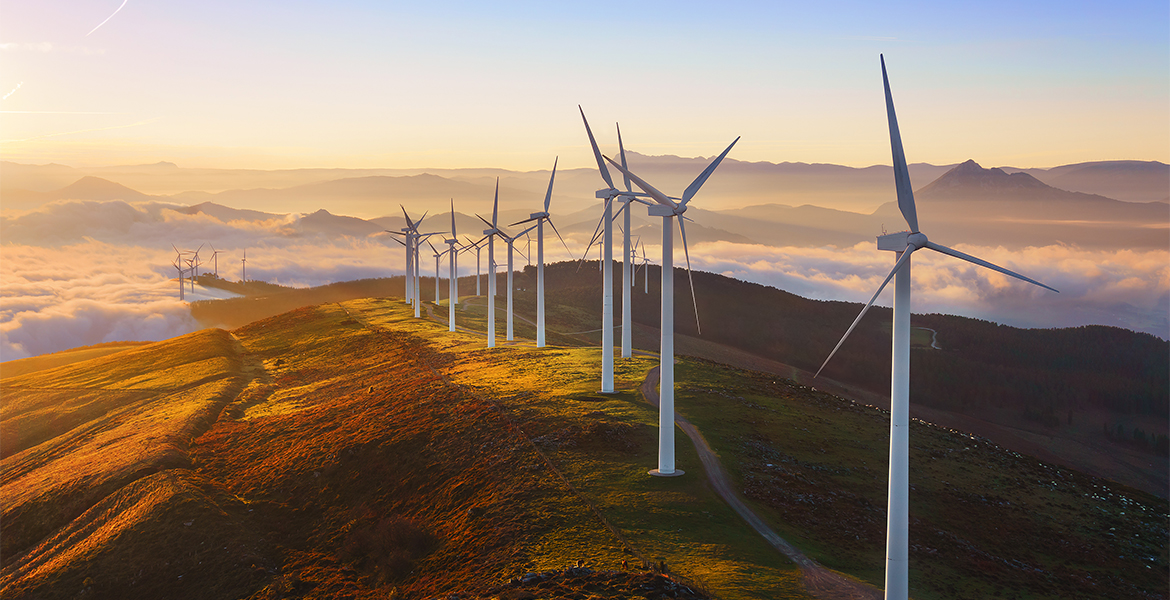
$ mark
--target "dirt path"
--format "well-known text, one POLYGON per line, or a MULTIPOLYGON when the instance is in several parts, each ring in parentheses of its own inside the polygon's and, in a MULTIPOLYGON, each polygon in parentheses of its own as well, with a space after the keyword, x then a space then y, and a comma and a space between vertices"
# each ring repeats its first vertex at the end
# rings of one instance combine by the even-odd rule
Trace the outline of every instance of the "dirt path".
MULTIPOLYGON (((867 584, 855 581, 825 568, 802 553, 774 532, 765 521, 750 509, 734 490, 716 455, 697 428, 676 412, 675 421, 693 443, 704 466, 708 479, 716 491, 732 509, 775 548, 801 568, 805 587, 814 596, 827 600, 859 600, 882 599, 883 592, 867 584)), ((643 395, 651 405, 657 407, 659 402, 657 383, 659 379, 659 366, 649 371, 640 388, 643 395)))

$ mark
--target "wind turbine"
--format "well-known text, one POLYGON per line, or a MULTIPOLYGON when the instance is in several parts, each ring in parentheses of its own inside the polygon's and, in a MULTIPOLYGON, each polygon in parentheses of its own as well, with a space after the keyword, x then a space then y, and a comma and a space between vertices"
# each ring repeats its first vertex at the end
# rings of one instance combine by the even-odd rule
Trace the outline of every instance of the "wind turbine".
MULTIPOLYGON (((631 191, 621 192, 614 185, 583 111, 579 104, 581 114, 600 173, 608 188, 596 191, 595 196, 604 199, 603 215, 599 227, 603 230, 602 239, 602 256, 600 260, 603 276, 602 371, 602 393, 614 393, 613 374, 614 370, 613 355, 613 329, 614 325, 613 310, 612 241, 612 203, 614 199, 627 197, 632 198, 643 194, 635 194, 631 191)), ((625 352, 625 344, 623 338, 623 356, 628 356, 625 352)), ((621 154, 624 163, 624 147, 621 154)), ((626 184, 628 189, 629 183, 627 179, 626 184)), ((629 199, 624 200, 628 205, 629 199)))
POLYGON ((513 263, 514 251, 514 243, 521 235, 525 235, 537 226, 533 225, 515 236, 509 236, 501 231, 499 234, 506 241, 507 247, 507 282, 508 288, 507 297, 506 340, 511 342, 514 338, 513 331, 513 301, 514 285, 513 281, 514 271, 513 263))
POLYGON ((662 250, 662 272, 660 341, 660 412, 659 467, 650 471, 650 475, 673 476, 684 474, 681 470, 675 470, 674 439, 674 356, 673 339, 674 335, 673 268, 673 219, 677 216, 684 249, 698 329, 698 313, 690 267, 689 254, 685 233, 685 213, 688 203, 738 141, 738 136, 686 189, 678 202, 667 196, 608 157, 604 157, 658 203, 649 207, 648 212, 650 216, 659 216, 663 218, 662 250))
POLYGON ((890 448, 888 489, 886 575, 885 580, 885 597, 889 600, 908 598, 908 510, 909 488, 908 476, 909 450, 908 438, 909 420, 910 313, 911 284, 910 257, 915 250, 926 248, 976 264, 1056 292, 1054 288, 983 260, 929 241, 919 230, 913 193, 883 57, 881 63, 893 162, 894 178, 899 208, 910 230, 878 236, 877 249, 896 252, 896 261, 893 268, 825 361, 817 375, 835 354, 892 278, 895 282, 893 307, 892 340, 890 448))
POLYGON ((198 276, 198 268, 201 264, 199 257, 199 252, 202 248, 204 244, 202 244, 194 251, 193 262, 193 284, 194 286, 194 281, 198 276))
POLYGON ((247 279, 246 278, 246 248, 243 251, 243 257, 241 260, 241 283, 246 283, 247 279))
POLYGON ((462 251, 464 252, 469 251, 473 247, 476 251, 477 262, 476 265, 476 296, 481 296, 481 291, 480 282, 481 278, 480 271, 480 251, 482 248, 482 238, 479 242, 473 241, 470 237, 464 236, 468 243, 464 247, 462 251))
POLYGON ((439 252, 429 240, 427 242, 433 253, 436 262, 435 275, 435 293, 434 304, 438 305, 441 299, 440 290, 440 261, 445 252, 439 252))
POLYGON ((499 180, 497 176, 492 219, 491 223, 479 215, 475 215, 490 228, 483 230, 484 238, 480 242, 486 239, 488 243, 488 268, 489 272, 488 287, 487 320, 487 348, 495 347, 495 322, 494 301, 496 293, 496 280, 494 254, 494 236, 502 234, 498 226, 498 192, 499 180))
POLYGON ((178 272, 179 294, 179 301, 185 301, 184 291, 183 270, 177 259, 171 264, 176 268, 178 272))
POLYGON ((421 233, 417 230, 425 218, 427 213, 424 213, 424 215, 414 222, 411 234, 413 241, 413 258, 412 263, 414 280, 412 285, 414 313, 415 318, 421 318, 421 293, 420 288, 421 274, 420 251, 422 242, 427 241, 430 236, 442 234, 444 232, 437 232, 421 233))
POLYGON ((218 251, 214 247, 214 246, 209 244, 212 250, 212 255, 214 266, 214 270, 215 278, 217 279, 219 278, 218 273, 218 263, 217 259, 218 251))
POLYGON ((450 272, 449 295, 449 332, 455 332, 455 308, 457 303, 458 291, 457 264, 456 264, 458 252, 456 248, 458 242, 453 205, 453 198, 451 201, 451 237, 445 240, 448 246, 450 272))
POLYGON ((537 348, 545 346, 545 305, 544 262, 543 225, 546 219, 568 252, 568 248, 552 220, 549 212, 552 192, 559 157, 555 158, 544 204, 544 211, 530 214, 529 219, 511 224, 515 226, 536 220, 537 242, 537 325, 536 344, 537 348))

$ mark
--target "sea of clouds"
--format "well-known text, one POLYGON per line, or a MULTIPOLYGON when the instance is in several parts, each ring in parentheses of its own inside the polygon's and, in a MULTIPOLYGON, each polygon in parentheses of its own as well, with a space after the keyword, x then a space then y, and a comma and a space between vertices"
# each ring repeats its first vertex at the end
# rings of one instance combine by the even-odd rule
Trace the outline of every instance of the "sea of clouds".
MULTIPOLYGON (((187 214, 169 204, 110 202, 58 202, 27 213, 0 215, 0 360, 10 360, 108 341, 155 341, 194 331, 199 327, 178 297, 173 245, 185 251, 204 245, 202 271, 212 271, 211 246, 218 250, 219 276, 232 281, 240 279, 240 260, 247 249, 247 278, 294 286, 313 286, 339 281, 402 274, 404 250, 385 233, 360 238, 303 232, 299 213, 265 220, 221 220, 203 213, 187 214)), ((1170 338, 1170 251, 1086 250, 1068 246, 1049 246, 1019 250, 959 245, 958 249, 1044 282, 1062 291, 1057 294, 925 249, 915 254, 913 266, 913 312, 958 314, 1024 327, 1064 327, 1091 324, 1115 325, 1170 338)), ((690 249, 692 268, 769 285, 809 298, 866 302, 893 266, 893 253, 877 251, 871 242, 844 248, 782 247, 717 242, 698 244, 690 249)), ((546 261, 574 260, 558 242, 546 243, 546 261)), ((460 274, 474 274, 475 258, 466 254, 460 261, 460 274)), ((422 273, 433 273, 433 258, 424 250, 422 273)), ((647 254, 655 263, 661 249, 647 244, 647 254)), ((568 240, 571 247, 582 250, 585 240, 568 240)), ((878 302, 888 306, 891 292, 886 290, 878 302)), ((676 248, 676 266, 686 264, 676 248)), ((501 247, 496 261, 507 261, 501 247)), ((527 261, 517 256, 517 269, 527 261)))

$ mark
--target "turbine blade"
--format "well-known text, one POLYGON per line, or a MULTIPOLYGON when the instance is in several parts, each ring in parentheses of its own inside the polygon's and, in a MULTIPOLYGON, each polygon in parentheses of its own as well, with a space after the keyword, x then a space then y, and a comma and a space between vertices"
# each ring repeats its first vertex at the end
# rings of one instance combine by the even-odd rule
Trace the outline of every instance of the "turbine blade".
POLYGON ((544 204, 544 212, 548 213, 550 207, 552 190, 556 172, 557 164, 559 160, 559 156, 554 159, 554 166, 552 170, 544 204))
POLYGON ((676 204, 664 194, 645 181, 628 170, 607 157, 604 158, 635 182, 643 191, 649 194, 660 204, 673 208, 677 208, 676 204))
POLYGON ((878 296, 896 273, 909 258, 913 251, 911 245, 907 247, 890 272, 870 300, 861 311, 854 321, 815 374, 814 378, 818 376, 855 328, 876 300, 878 296))
POLYGON ((477 219, 478 218, 491 228, 495 228, 492 223, 489 222, 481 216, 477 214, 476 215, 477 219))
POLYGON ((1058 293, 1059 291, 1049 286, 1014 272, 973 256, 949 248, 932 242, 928 241, 926 247, 941 253, 949 255, 999 272, 1033 284, 1058 293))
POLYGON ((408 228, 415 229, 415 225, 408 215, 403 205, 400 204, 400 208, 401 208, 408 225, 408 228))
POLYGON ((558 238, 562 243, 566 250, 570 257, 572 253, 563 239, 563 238, 557 229, 551 218, 547 218, 548 222, 552 227, 558 238))
POLYGON ((913 192, 908 172, 908 168, 901 139, 883 56, 880 56, 892 151, 894 175, 899 208, 912 232, 919 231, 913 192))
POLYGON ((543 217, 534 217, 532 218, 527 219, 514 223, 513 223, 508 226, 515 226, 526 223, 538 220, 539 219, 543 217))
POLYGON ((610 189, 615 189, 608 170, 606 167, 601 154, 583 111, 579 104, 579 108, 584 123, 599 170, 603 179, 610 189))
POLYGON ((630 202, 622 202, 622 206, 614 213, 611 219, 611 222, 615 221, 621 215, 622 211, 628 209, 630 202))
MULTIPOLYGON (((619 148, 621 164, 624 169, 628 170, 628 167, 620 130, 620 124, 615 124, 617 127, 617 133, 619 144, 619 148)), ((623 171, 624 184, 627 191, 632 191, 631 185, 631 181, 628 174, 623 171)))
POLYGON ((456 228, 454 211, 453 206, 453 197, 451 200, 451 230, 452 238, 456 238, 456 228))
POLYGON ((497 179, 495 189, 495 197, 493 205, 493 217, 491 225, 494 229, 496 227, 496 223, 498 223, 498 198, 499 180, 499 176, 497 179))
POLYGON ((692 298, 694 306, 696 321, 697 332, 701 336, 701 328, 699 324, 699 315, 697 307, 697 299, 695 295, 695 291, 689 257, 689 253, 684 223, 680 218, 678 221, 687 264, 687 272, 692 294, 692 298))
POLYGON ((681 205, 685 206, 710 176, 741 137, 737 137, 717 158, 713 160, 699 176, 686 188, 681 199, 681 205))

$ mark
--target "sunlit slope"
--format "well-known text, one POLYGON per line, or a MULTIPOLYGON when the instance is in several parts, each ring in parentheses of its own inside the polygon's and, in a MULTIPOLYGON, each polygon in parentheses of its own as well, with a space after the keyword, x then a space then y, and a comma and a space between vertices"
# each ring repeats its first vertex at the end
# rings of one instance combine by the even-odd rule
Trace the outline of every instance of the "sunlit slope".
POLYGON ((668 481, 645 477, 655 454, 655 414, 633 392, 650 364, 635 360, 619 373, 620 395, 601 399, 591 393, 600 357, 598 349, 483 348, 482 338, 409 317, 409 307, 396 300, 361 300, 299 309, 231 332, 209 330, 112 356, 4 381, 4 423, 14 432, 26 430, 3 463, 4 549, 0 595, 6 598, 139 597, 201 598, 334 597, 432 597, 441 593, 479 594, 513 577, 582 560, 596 568, 621 569, 621 562, 666 561, 672 571, 701 577, 726 598, 804 598, 797 569, 753 536, 696 478, 668 481), (573 487, 615 473, 636 483, 626 494, 654 517, 624 538, 594 509, 618 498, 595 498, 573 487), (575 431, 589 461, 567 466, 547 455, 541 437, 567 427, 575 431), (539 411, 520 399, 541 399, 539 411), (58 423, 32 432, 30 423, 58 423))
POLYGON ((150 342, 111 342, 71 349, 44 355, 8 361, 0 363, 0 378, 10 378, 41 370, 54 368, 112 354, 149 343, 150 342))
POLYGON ((6 560, 62 526, 111 493, 147 473, 189 464, 188 447, 191 439, 210 424, 226 401, 235 396, 241 385, 241 361, 230 334, 219 329, 205 331, 95 359, 2 380, 4 401, 0 411, 0 437, 3 441, 3 458, 0 462, 0 496, 4 497, 0 519, 4 526, 0 549, 6 560))

